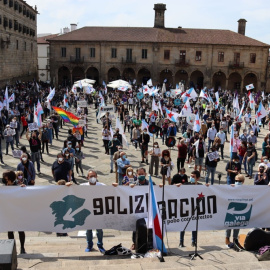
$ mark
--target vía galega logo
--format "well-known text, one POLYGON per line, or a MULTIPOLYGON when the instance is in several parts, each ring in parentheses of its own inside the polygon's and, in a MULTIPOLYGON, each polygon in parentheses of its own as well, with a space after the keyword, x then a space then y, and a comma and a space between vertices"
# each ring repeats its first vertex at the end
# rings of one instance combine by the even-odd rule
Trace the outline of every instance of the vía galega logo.
POLYGON ((55 215, 55 219, 54 226, 55 227, 60 224, 64 224, 63 225, 62 229, 73 228, 77 226, 81 226, 84 225, 86 218, 92 213, 88 210, 83 208, 84 202, 85 204, 85 199, 76 197, 77 196, 71 195, 67 195, 69 196, 64 197, 62 201, 56 201, 51 204, 50 207, 52 210, 52 214, 55 215))
POLYGON ((248 225, 251 216, 252 206, 251 204, 243 203, 231 202, 228 206, 227 214, 226 215, 224 224, 229 227, 244 227, 248 225))

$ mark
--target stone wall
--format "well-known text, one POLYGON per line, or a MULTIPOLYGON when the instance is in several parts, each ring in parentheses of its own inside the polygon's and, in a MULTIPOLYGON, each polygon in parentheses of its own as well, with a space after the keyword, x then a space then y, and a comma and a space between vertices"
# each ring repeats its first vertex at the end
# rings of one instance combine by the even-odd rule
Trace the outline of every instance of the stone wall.
POLYGON ((8 6, 10 1, 4 5, 4 1, 0 1, 0 16, 1 16, 0 33, 0 87, 7 83, 11 84, 17 80, 32 80, 37 78, 37 11, 29 6, 23 1, 13 1, 13 7, 8 6), (15 2, 18 2, 18 9, 15 11, 15 2), (22 8, 23 11, 19 12, 19 4, 22 8), (18 29, 16 30, 15 22, 17 22, 18 29), (11 19, 12 25, 10 28, 9 22, 11 19), (5 17, 7 20, 7 24, 5 27, 5 17), (19 30, 19 25, 21 25, 21 33, 19 30), (25 27, 25 33, 24 33, 23 27, 25 27), (23 10, 25 8, 25 16, 23 10), (3 41, 9 41, 7 42, 1 42, 3 41))

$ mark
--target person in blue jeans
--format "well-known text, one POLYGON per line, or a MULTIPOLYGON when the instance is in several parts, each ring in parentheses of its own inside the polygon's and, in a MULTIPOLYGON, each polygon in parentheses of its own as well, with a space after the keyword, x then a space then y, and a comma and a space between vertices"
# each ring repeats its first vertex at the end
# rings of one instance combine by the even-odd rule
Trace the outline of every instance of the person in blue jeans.
POLYGON ((252 142, 249 142, 248 145, 247 150, 244 157, 245 158, 247 159, 248 172, 247 177, 249 177, 250 180, 252 177, 253 172, 253 168, 255 164, 256 151, 254 146, 252 142))
POLYGON ((205 164, 206 176, 205 180, 207 185, 209 180, 210 175, 211 173, 211 185, 215 184, 214 183, 214 178, 216 170, 217 164, 220 160, 220 158, 213 159, 213 155, 215 155, 219 156, 217 151, 215 147, 212 147, 211 149, 212 151, 206 155, 205 164))
MULTIPOLYGON (((191 174, 189 180, 190 181, 186 184, 193 185, 197 185, 201 183, 198 183, 198 182, 200 178, 200 172, 197 170, 193 170, 191 174)), ((192 240, 191 246, 194 247, 197 245, 197 233, 196 231, 192 231, 192 237, 191 242, 192 240)), ((184 247, 184 239, 185 231, 180 231, 180 242, 179 247, 184 247)), ((177 184, 174 185, 178 187, 179 187, 183 184, 179 183, 177 184)))
MULTIPOLYGON (((105 186, 105 184, 97 181, 97 172, 92 170, 89 170, 87 176, 87 178, 89 182, 87 183, 81 184, 84 185, 97 186, 97 185, 101 186, 105 186)), ((98 241, 97 242, 97 246, 100 252, 104 254, 106 250, 103 247, 103 230, 101 229, 96 229, 97 233, 97 237, 98 241)), ((86 235, 87 245, 87 249, 86 247, 85 252, 91 252, 93 248, 93 237, 92 228, 91 230, 87 230, 86 235)))
POLYGON ((235 182, 235 177, 239 174, 241 173, 241 165, 239 161, 239 157, 238 156, 234 156, 233 159, 228 162, 225 169, 227 172, 227 183, 228 185, 236 183, 235 182))

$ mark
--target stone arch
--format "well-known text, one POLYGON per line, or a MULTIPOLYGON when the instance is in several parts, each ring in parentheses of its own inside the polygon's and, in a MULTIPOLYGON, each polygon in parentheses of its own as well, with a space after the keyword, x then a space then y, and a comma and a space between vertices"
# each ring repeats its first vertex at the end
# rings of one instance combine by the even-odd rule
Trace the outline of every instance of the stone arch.
POLYGON ((180 83, 180 82, 184 84, 185 88, 187 86, 188 80, 188 75, 187 71, 186 71, 182 69, 183 70, 178 70, 175 75, 175 82, 176 84, 180 83))
POLYGON ((146 68, 141 68, 138 72, 137 80, 137 84, 142 84, 143 82, 144 86, 151 77, 151 75, 150 71, 146 68))
POLYGON ((130 68, 125 68, 122 74, 122 76, 123 80, 124 80, 128 82, 131 81, 129 82, 133 82, 133 81, 136 77, 136 75, 134 69, 130 68))
POLYGON ((120 70, 118 68, 114 67, 113 67, 109 69, 108 72, 108 82, 115 81, 113 80, 121 79, 120 70))
POLYGON ((97 68, 93 67, 89 67, 86 72, 86 78, 96 80, 96 83, 99 84, 99 72, 97 68))
POLYGON ((72 71, 72 75, 73 83, 76 81, 84 79, 85 76, 83 68, 79 67, 74 67, 72 71))
POLYGON ((65 66, 63 66, 58 69, 58 84, 61 85, 66 86, 71 84, 71 74, 69 68, 65 66))
POLYGON ((165 69, 160 72, 159 81, 162 85, 165 80, 166 80, 166 83, 171 84, 173 83, 173 75, 172 71, 166 68, 167 69, 165 69))
POLYGON ((241 76, 238 72, 233 72, 229 75, 228 80, 228 90, 241 90, 242 77, 241 76))
POLYGON ((212 80, 212 85, 214 88, 216 92, 221 86, 221 89, 225 89, 226 87, 226 75, 225 73, 221 71, 218 71, 214 73, 212 80))
POLYGON ((250 72, 246 74, 244 78, 244 88, 246 85, 253 84, 255 88, 256 90, 257 88, 258 79, 256 74, 252 72, 250 72))
POLYGON ((194 89, 199 89, 203 88, 204 80, 204 76, 203 72, 200 71, 200 70, 196 70, 192 72, 190 76, 190 86, 196 88, 194 89))

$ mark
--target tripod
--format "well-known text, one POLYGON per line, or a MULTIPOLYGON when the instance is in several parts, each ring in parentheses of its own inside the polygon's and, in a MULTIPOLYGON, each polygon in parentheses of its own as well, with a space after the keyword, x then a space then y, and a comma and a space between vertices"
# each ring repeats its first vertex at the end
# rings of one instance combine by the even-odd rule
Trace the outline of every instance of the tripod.
POLYGON ((187 227, 190 222, 191 219, 194 215, 196 211, 196 234, 195 245, 195 249, 194 253, 189 254, 190 260, 194 260, 196 256, 197 257, 198 257, 203 260, 203 259, 199 254, 197 250, 197 246, 198 232, 198 222, 199 214, 198 216, 199 203, 205 198, 203 197, 200 197, 196 198, 196 208, 194 210, 193 214, 189 220, 188 221, 184 229, 184 231, 185 231, 187 227))

